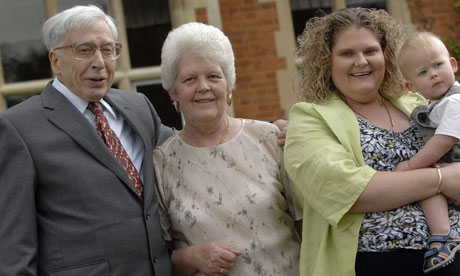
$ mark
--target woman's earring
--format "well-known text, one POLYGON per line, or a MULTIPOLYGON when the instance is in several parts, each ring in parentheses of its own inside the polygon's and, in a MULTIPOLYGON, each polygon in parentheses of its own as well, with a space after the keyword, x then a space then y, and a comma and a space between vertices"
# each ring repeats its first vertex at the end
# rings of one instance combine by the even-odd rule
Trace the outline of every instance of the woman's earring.
POLYGON ((180 113, 180 105, 177 101, 173 101, 173 105, 177 113, 180 113))
POLYGON ((227 104, 230 105, 232 104, 233 97, 232 93, 229 93, 227 96, 227 104))

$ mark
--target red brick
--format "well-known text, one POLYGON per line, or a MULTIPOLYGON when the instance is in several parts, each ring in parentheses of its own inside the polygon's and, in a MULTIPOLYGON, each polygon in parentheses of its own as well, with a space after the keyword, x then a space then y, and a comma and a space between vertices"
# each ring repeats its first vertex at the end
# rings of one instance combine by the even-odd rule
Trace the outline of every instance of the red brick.
POLYGON ((275 3, 261 3, 257 0, 220 0, 220 5, 223 31, 228 35, 232 43, 236 59, 235 64, 237 77, 234 106, 235 116, 265 120, 273 120, 285 115, 285 110, 281 109, 276 76, 276 70, 286 69, 286 59, 277 56, 276 45, 274 37, 274 32, 279 30, 278 16, 275 3))
POLYGON ((202 22, 203 23, 208 24, 207 8, 198 8, 196 9, 195 10, 196 18, 198 22, 202 22))

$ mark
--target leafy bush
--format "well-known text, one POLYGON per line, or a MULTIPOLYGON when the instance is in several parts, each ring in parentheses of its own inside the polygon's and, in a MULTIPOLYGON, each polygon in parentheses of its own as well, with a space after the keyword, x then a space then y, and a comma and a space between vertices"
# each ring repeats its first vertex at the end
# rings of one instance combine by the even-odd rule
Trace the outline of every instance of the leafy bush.
MULTIPOLYGON (((443 40, 449 50, 451 55, 458 61, 456 62, 460 62, 460 41, 454 39, 448 38, 447 38, 443 40)), ((454 7, 458 10, 460 11, 460 0, 458 0, 454 3, 454 7)), ((460 81, 460 69, 458 72, 457 70, 456 77, 457 81, 460 81)), ((460 29, 460 26, 458 26, 459 27, 460 29)))

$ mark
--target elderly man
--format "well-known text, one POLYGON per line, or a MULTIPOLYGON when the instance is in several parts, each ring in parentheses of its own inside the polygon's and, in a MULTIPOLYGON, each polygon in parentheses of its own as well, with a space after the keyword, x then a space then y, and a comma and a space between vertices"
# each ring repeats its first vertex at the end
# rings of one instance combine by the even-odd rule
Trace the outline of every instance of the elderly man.
POLYGON ((157 200, 155 196, 152 151, 175 131, 162 125, 153 107, 146 97, 138 93, 128 93, 111 88, 115 71, 115 61, 120 54, 122 46, 117 40, 117 30, 112 19, 95 6, 77 6, 53 16, 43 26, 44 41, 49 50, 49 59, 56 78, 50 82, 39 96, 35 96, 1 114, 0 121, 0 275, 30 275, 77 276, 106 275, 119 276, 170 275, 170 260, 162 236, 157 214, 157 200))

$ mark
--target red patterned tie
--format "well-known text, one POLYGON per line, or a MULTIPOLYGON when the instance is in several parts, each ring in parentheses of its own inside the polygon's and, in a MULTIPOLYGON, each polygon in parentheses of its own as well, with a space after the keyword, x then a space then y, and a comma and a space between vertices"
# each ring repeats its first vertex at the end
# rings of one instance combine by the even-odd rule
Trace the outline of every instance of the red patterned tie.
POLYGON ((140 197, 143 198, 143 185, 138 172, 122 145, 120 141, 114 132, 111 128, 103 112, 102 106, 99 102, 89 103, 88 107, 93 114, 95 115, 96 119, 96 129, 98 134, 103 140, 109 149, 113 154, 122 166, 126 169, 127 173, 135 188, 140 197))

